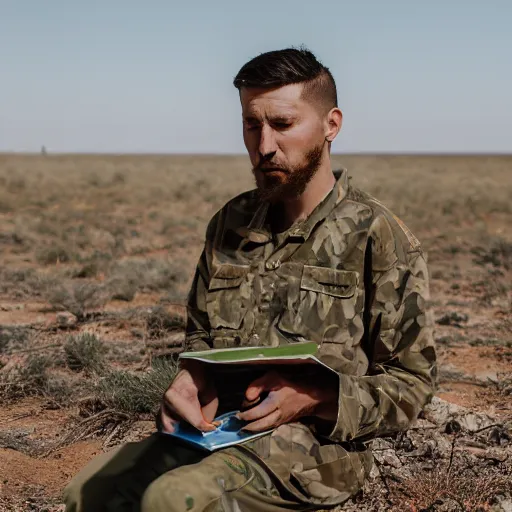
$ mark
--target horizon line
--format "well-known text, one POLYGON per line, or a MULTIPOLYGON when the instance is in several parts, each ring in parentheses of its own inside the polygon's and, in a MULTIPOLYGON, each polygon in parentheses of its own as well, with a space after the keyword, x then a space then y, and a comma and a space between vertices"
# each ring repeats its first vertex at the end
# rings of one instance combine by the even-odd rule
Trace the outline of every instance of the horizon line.
MULTIPOLYGON (((46 150, 46 152, 38 151, 0 151, 0 156, 44 156, 48 157, 57 156, 125 156, 142 157, 153 156, 178 157, 248 157, 247 153, 223 152, 214 153, 210 152, 135 152, 109 151, 50 151, 46 150)), ((331 157, 337 157, 344 156, 348 157, 355 156, 441 156, 450 157, 473 156, 512 157, 512 150, 508 152, 482 152, 470 151, 466 152, 454 151, 368 151, 336 152, 331 153, 331 157)))

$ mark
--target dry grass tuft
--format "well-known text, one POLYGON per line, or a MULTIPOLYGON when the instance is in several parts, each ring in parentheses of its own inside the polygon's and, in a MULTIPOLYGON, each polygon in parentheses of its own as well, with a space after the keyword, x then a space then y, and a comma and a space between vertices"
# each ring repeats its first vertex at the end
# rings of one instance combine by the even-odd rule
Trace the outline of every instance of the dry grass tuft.
POLYGON ((112 293, 112 298, 120 300, 132 301, 137 291, 146 292, 165 290, 170 291, 183 284, 186 279, 186 274, 183 262, 167 258, 164 259, 158 258, 144 259, 137 259, 123 260, 112 265, 108 272, 109 276, 108 285, 112 293))
POLYGON ((51 400, 54 404, 61 405, 66 404, 72 392, 72 388, 69 384, 66 379, 51 374, 49 371, 52 366, 52 361, 49 357, 38 355, 31 355, 24 362, 1 370, 0 373, 0 398, 6 403, 11 403, 30 396, 41 396, 51 400))
POLYGON ((72 261, 72 256, 69 252, 65 247, 54 246, 42 247, 36 251, 36 261, 42 265, 52 265, 60 263, 66 263, 72 261))
POLYGON ((103 284, 92 282, 64 282, 49 288, 47 295, 47 300, 55 309, 68 311, 75 315, 78 320, 83 320, 88 311, 102 307, 110 300, 110 294, 108 290, 103 284))
POLYGON ((507 373, 498 373, 496 378, 487 378, 488 383, 492 385, 495 388, 497 392, 503 396, 512 396, 512 372, 507 373))
POLYGON ((182 316, 168 312, 163 306, 155 306, 157 307, 150 308, 146 317, 146 326, 148 334, 150 338, 158 338, 163 337, 172 332, 181 331, 185 328, 186 324, 185 318, 182 316))
POLYGON ((101 374, 105 369, 105 356, 106 348, 102 341, 92 333, 85 332, 80 334, 69 336, 63 348, 65 355, 66 363, 69 368, 74 371, 84 371, 89 374, 101 374))
POLYGON ((82 400, 80 406, 80 414, 82 418, 56 443, 44 454, 47 455, 62 447, 79 441, 96 437, 102 437, 104 441, 104 446, 109 446, 114 438, 120 437, 136 419, 152 416, 157 412, 162 397, 177 372, 177 365, 172 361, 160 359, 155 359, 151 368, 147 372, 139 374, 126 371, 113 371, 96 381, 92 395, 82 400))
POLYGON ((106 408, 133 416, 150 413, 154 413, 157 409, 164 393, 167 389, 175 375, 178 367, 172 360, 155 359, 151 369, 144 373, 138 374, 126 371, 113 371, 99 381, 96 391, 97 399, 103 403, 106 408))
POLYGON ((21 349, 29 343, 34 336, 34 329, 28 326, 9 325, 1 326, 0 324, 0 354, 8 353, 15 349, 21 349))
POLYGON ((494 236, 487 240, 485 245, 479 245, 474 247, 471 252, 475 255, 474 262, 478 265, 484 265, 489 264, 496 268, 502 267, 506 270, 512 269, 512 243, 509 242, 501 237, 494 236))
POLYGON ((465 512, 482 512, 491 510, 492 503, 496 496, 500 495, 509 490, 512 477, 512 473, 505 468, 502 474, 494 474, 490 475, 485 472, 474 470, 468 465, 458 463, 449 468, 435 464, 434 469, 427 471, 419 467, 412 471, 415 476, 400 483, 393 482, 390 486, 392 492, 391 501, 408 505, 410 511, 423 511, 436 510, 436 505, 452 505, 447 510, 465 512))

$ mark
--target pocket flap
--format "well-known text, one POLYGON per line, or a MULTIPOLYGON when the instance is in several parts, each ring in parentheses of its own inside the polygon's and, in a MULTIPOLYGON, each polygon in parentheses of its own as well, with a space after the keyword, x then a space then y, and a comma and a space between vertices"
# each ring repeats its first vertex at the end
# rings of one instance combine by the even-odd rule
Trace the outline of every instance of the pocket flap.
POLYGON ((249 266, 243 265, 222 264, 215 268, 213 275, 210 280, 209 287, 208 286, 209 291, 220 289, 239 287, 249 270, 249 266))
POLYGON ((305 265, 303 271, 301 282, 301 288, 307 290, 322 293, 336 297, 345 298, 353 296, 359 280, 359 273, 355 271, 338 270, 326 267, 322 267, 305 265))

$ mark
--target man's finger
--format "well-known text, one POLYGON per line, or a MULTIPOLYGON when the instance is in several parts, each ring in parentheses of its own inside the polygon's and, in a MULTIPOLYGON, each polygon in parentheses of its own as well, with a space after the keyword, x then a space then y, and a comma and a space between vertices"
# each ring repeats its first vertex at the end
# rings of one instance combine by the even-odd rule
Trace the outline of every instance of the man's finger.
POLYGON ((245 396, 248 401, 253 401, 257 399, 263 391, 270 391, 276 382, 275 373, 273 372, 269 372, 251 382, 247 388, 245 396))
POLYGON ((275 395, 271 393, 268 397, 263 400, 260 404, 245 411, 237 413, 237 416, 240 420, 245 421, 251 421, 258 420, 267 416, 275 411, 278 407, 275 397, 275 395))
POLYGON ((202 413, 200 405, 198 400, 194 401, 190 401, 190 399, 184 397, 178 393, 173 392, 170 388, 167 392, 164 398, 164 402, 169 409, 179 417, 184 419, 187 422, 196 428, 202 431, 210 431, 215 429, 216 426, 205 420, 202 413))
POLYGON ((208 403, 202 406, 202 415, 206 422, 211 423, 214 419, 217 413, 219 402, 219 401, 218 397, 215 397, 208 403))
POLYGON ((177 424, 177 420, 171 415, 168 409, 164 403, 162 403, 160 411, 160 426, 159 430, 170 433, 174 432, 175 425, 177 424))
POLYGON ((256 421, 252 422, 245 426, 244 426, 242 430, 252 432, 259 432, 271 429, 280 425, 281 415, 281 411, 278 409, 263 418, 256 421))

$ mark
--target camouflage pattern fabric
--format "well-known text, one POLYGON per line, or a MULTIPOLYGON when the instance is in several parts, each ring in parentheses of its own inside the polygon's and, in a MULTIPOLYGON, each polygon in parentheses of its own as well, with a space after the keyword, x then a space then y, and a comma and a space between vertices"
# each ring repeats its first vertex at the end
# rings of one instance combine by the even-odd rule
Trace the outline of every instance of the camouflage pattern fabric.
MULTIPOLYGON (((431 319, 425 308, 429 299, 426 261, 418 241, 402 222, 375 199, 350 186, 347 171, 342 171, 334 188, 306 220, 283 233, 272 233, 268 224, 275 212, 252 191, 242 194, 225 205, 208 224, 205 246, 198 264, 189 298, 189 309, 185 350, 266 345, 271 346, 302 341, 315 341, 319 347, 319 358, 336 372, 334 384, 339 388, 338 415, 335 425, 324 425, 309 419, 280 426, 270 434, 251 442, 207 456, 189 449, 185 457, 179 447, 158 447, 155 457, 115 453, 106 466, 111 479, 100 477, 106 472, 94 462, 73 480, 66 490, 67 512, 87 512, 91 510, 139 510, 142 495, 144 511, 247 511, 316 510, 342 503, 360 489, 372 466, 371 438, 406 429, 433 395, 436 381, 436 366, 431 319), (117 489, 108 509, 80 506, 95 495, 105 496, 117 489)), ((231 384, 219 391, 220 407, 229 403, 236 391, 231 384)), ((129 448, 145 454, 148 440, 129 448)))
POLYGON ((129 443, 95 459, 74 478, 64 491, 67 512, 244 512, 255 511, 276 512, 284 510, 306 511, 313 509, 309 504, 299 502, 282 488, 278 489, 279 483, 249 451, 234 447, 211 454, 196 450, 164 434, 156 434, 138 443, 129 443))
POLYGON ((251 191, 234 198, 216 214, 208 226, 205 246, 198 265, 189 297, 189 313, 185 350, 265 345, 272 346, 300 341, 315 341, 319 346, 319 358, 338 373, 339 397, 337 423, 321 437, 315 426, 296 423, 282 426, 269 435, 243 446, 252 450, 297 498, 316 504, 331 505, 341 503, 360 488, 371 464, 370 451, 362 444, 374 437, 406 429, 433 395, 436 381, 436 359, 432 333, 432 322, 426 307, 429 298, 427 265, 420 244, 404 223, 374 198, 350 186, 347 172, 343 170, 331 192, 304 222, 294 225, 284 233, 273 234, 268 224, 272 213, 270 205, 259 201, 257 191, 251 191))

